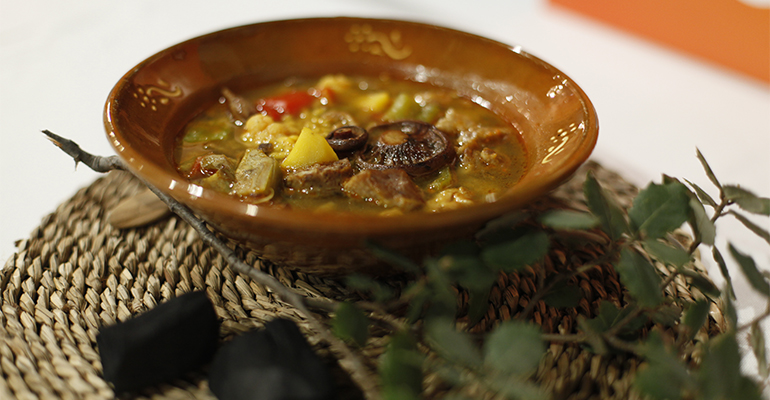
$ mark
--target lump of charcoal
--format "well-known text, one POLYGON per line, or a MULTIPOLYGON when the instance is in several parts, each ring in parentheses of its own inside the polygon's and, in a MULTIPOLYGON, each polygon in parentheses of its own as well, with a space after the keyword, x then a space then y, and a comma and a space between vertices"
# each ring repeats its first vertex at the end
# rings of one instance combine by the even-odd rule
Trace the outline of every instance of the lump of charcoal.
POLYGON ((97 342, 103 368, 103 375, 106 380, 112 383, 117 393, 139 390, 148 386, 178 378, 193 370, 197 369, 211 360, 217 348, 219 335, 219 323, 212 304, 204 292, 193 292, 170 300, 134 318, 118 324, 101 328, 97 338, 97 342))
POLYGON ((211 365, 209 373, 209 387, 219 400, 276 400, 280 399, 307 400, 324 400, 333 398, 333 381, 328 368, 314 352, 292 320, 276 319, 265 324, 265 329, 248 332, 235 338, 218 351, 211 365))

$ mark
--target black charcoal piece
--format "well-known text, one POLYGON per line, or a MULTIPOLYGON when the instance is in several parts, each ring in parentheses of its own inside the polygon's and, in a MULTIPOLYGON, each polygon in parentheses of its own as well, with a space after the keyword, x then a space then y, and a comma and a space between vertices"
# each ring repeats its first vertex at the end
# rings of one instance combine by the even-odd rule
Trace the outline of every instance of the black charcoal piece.
POLYGON ((219 400, 325 400, 333 398, 334 386, 329 369, 314 352, 297 327, 292 321, 284 319, 276 319, 267 323, 264 329, 249 332, 235 338, 218 351, 209 371, 209 386, 219 400))
POLYGON ((219 333, 219 323, 212 304, 204 292, 193 292, 170 300, 134 318, 118 324, 101 328, 97 338, 97 342, 103 368, 103 375, 106 380, 112 383, 117 393, 139 390, 148 386, 178 378, 202 366, 211 360, 217 348, 219 333))

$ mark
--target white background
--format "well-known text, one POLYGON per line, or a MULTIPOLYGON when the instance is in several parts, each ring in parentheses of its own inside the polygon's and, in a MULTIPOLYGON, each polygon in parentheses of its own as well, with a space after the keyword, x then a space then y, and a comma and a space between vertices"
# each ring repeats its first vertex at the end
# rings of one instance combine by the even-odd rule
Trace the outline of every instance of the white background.
MULTIPOLYGON (((83 166, 75 170, 73 161, 48 142, 40 131, 46 128, 77 142, 86 150, 101 155, 113 154, 103 131, 102 112, 107 93, 123 74, 139 62, 163 48, 198 35, 233 26, 269 20, 319 16, 365 16, 418 20, 467 31, 510 44, 517 44, 565 72, 585 90, 599 112, 600 136, 593 158, 640 186, 660 179, 661 174, 690 179, 705 188, 711 188, 695 156, 696 147, 702 151, 723 183, 738 183, 763 196, 770 196, 770 85, 693 58, 536 0, 500 1, 414 0, 152 1, 85 1, 0 0, 0 227, 0 265, 15 252, 14 241, 27 237, 43 218, 82 187, 90 184, 98 176, 83 166)), ((754 258, 762 269, 770 269, 770 246, 748 234, 734 221, 717 225, 723 251, 727 239, 754 258)), ((738 296, 739 317, 745 322, 765 307, 730 262, 738 296)), ((706 258, 713 279, 721 285, 720 273, 706 258)), ((754 358, 744 357, 745 368, 755 368, 754 358)), ((767 218, 755 220, 769 230, 767 218)))

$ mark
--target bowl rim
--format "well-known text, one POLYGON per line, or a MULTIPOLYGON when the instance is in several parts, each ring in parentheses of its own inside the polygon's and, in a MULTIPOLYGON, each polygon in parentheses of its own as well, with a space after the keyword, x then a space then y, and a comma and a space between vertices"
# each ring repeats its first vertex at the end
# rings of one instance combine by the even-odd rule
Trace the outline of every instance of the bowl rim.
POLYGON ((118 81, 108 95, 104 108, 103 117, 104 126, 110 143, 128 169, 143 182, 165 192, 184 204, 195 202, 197 209, 216 209, 218 213, 225 213, 228 219, 247 219, 265 226, 289 231, 298 230, 311 230, 317 233, 385 235, 406 231, 414 232, 427 231, 476 222, 484 222, 521 208, 556 188, 574 173, 591 155, 598 139, 598 117, 593 104, 584 91, 573 79, 552 65, 526 51, 519 45, 511 45, 471 33, 430 23, 396 19, 339 16, 335 17, 316 17, 274 20, 241 25, 214 31, 187 39, 165 48, 148 57, 126 72, 118 81), (145 66, 169 53, 188 45, 192 42, 205 40, 235 31, 274 24, 297 23, 312 23, 322 21, 378 22, 405 24, 444 31, 488 42, 526 58, 565 80, 569 86, 579 97, 585 119, 585 130, 581 139, 585 143, 561 163, 563 167, 537 181, 525 180, 526 172, 518 183, 514 184, 505 195, 493 202, 480 203, 459 209, 436 212, 415 212, 389 216, 367 215, 352 213, 288 209, 248 204, 225 194, 220 194, 189 182, 180 176, 173 176, 149 160, 136 149, 122 144, 121 138, 124 134, 115 121, 115 114, 119 108, 117 97, 133 76, 145 66), (229 203, 234 207, 222 207, 222 202, 229 203))

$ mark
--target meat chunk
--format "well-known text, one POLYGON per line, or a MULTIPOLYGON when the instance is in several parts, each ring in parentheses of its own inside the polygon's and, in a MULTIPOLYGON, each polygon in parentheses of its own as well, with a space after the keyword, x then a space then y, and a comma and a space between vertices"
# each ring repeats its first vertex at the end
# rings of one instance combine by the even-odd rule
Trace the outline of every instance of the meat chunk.
POLYGON ((249 118, 252 115, 256 112, 255 107, 246 99, 233 93, 229 88, 222 88, 222 94, 226 101, 225 101, 234 119, 242 123, 246 122, 249 118))
POLYGON ((511 169, 512 162, 508 157, 491 149, 486 147, 479 149, 472 147, 468 147, 461 153, 459 167, 468 173, 476 174, 478 176, 487 176, 492 177, 504 174, 511 169))
POLYGON ((287 172, 284 177, 284 186, 290 192, 298 192, 306 195, 319 196, 327 196, 340 192, 344 181, 353 176, 353 170, 349 159, 342 159, 337 161, 331 162, 314 164, 302 169, 287 172))
POLYGON ((453 109, 449 109, 444 117, 437 122, 437 126, 456 135, 457 148, 456 150, 460 160, 458 168, 478 176, 498 176, 511 168, 511 160, 505 155, 495 151, 493 147, 513 138, 516 134, 508 126, 488 126, 480 121, 476 121, 471 116, 453 109))
POLYGON ((448 188, 443 190, 430 199, 427 205, 427 209, 434 212, 457 209, 474 204, 473 193, 464 187, 460 187, 458 188, 448 188))
POLYGON ((439 129, 456 136, 457 150, 458 154, 463 152, 468 148, 478 148, 504 140, 514 134, 510 127, 504 126, 489 126, 483 121, 477 121, 473 118, 465 113, 460 112, 450 108, 446 113, 436 124, 439 129))
POLYGON ((385 170, 364 170, 347 180, 343 186, 343 191, 348 195, 355 198, 360 198, 386 208, 392 207, 401 209, 405 211, 411 211, 422 207, 426 203, 419 188, 410 178, 406 172, 400 169, 387 169, 385 170))

